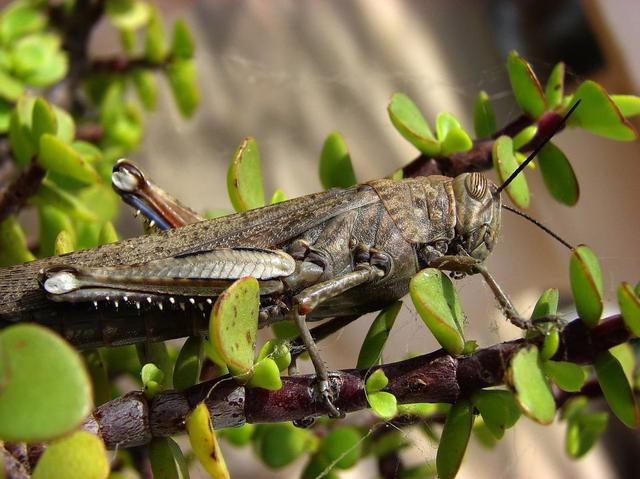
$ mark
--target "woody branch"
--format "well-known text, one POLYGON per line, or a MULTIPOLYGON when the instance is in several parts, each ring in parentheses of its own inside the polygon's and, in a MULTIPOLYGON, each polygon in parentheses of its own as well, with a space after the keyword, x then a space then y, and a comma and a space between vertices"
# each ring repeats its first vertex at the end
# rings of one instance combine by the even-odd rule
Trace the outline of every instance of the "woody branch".
MULTIPOLYGON (((216 429, 238 426, 244 423, 265 423, 289 421, 301 418, 328 414, 320 400, 314 396, 314 375, 282 377, 282 388, 277 391, 243 387, 228 376, 202 383, 183 391, 166 391, 149 400, 140 392, 132 392, 98 407, 85 422, 83 428, 99 435, 109 448, 124 447, 146 444, 154 437, 167 436, 183 432, 186 415, 195 405, 204 400, 211 414, 216 429)), ((379 366, 390 380, 385 390, 395 395, 399 404, 424 402, 451 403, 481 388, 502 385, 511 359, 518 350, 528 343, 520 339, 498 344, 478 350, 470 356, 454 357, 441 350, 403 361, 379 366)), ((598 354, 628 340, 629 334, 620 315, 615 315, 604 320, 591 330, 578 320, 571 322, 562 330, 560 347, 553 359, 590 365, 598 354)), ((335 403, 342 411, 352 412, 368 408, 365 389, 365 379, 376 368, 363 370, 353 369, 337 371, 333 375, 339 390, 335 403)))

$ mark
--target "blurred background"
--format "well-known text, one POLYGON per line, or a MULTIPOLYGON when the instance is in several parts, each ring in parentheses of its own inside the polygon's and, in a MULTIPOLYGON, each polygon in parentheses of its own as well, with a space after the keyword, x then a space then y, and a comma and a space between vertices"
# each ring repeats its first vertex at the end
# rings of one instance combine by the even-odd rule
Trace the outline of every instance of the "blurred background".
MULTIPOLYGON (((133 159, 141 164, 152 179, 196 210, 219 208, 231 210, 225 184, 227 163, 244 136, 255 136, 260 149, 267 196, 281 187, 289 198, 321 190, 317 164, 323 141, 330 131, 340 131, 348 145, 359 182, 385 176, 417 156, 417 151, 396 132, 387 117, 386 106, 393 92, 404 91, 416 102, 431 123, 439 111, 453 112, 469 130, 473 101, 480 88, 488 92, 497 111, 499 127, 520 114, 510 91, 505 66, 507 52, 514 48, 531 63, 543 82, 557 60, 567 62, 570 83, 591 77, 613 93, 640 93, 640 56, 634 50, 640 43, 640 3, 631 0, 441 1, 385 1, 214 0, 189 2, 158 1, 165 14, 185 17, 196 34, 198 77, 203 99, 191 121, 181 120, 167 90, 163 92, 158 113, 148 116, 145 142, 133 159)), ((561 133, 557 142, 572 161, 582 188, 579 204, 569 209, 550 199, 537 173, 527 175, 534 195, 530 213, 572 243, 588 243, 600 257, 605 281, 605 294, 615 309, 615 285, 624 280, 635 283, 639 278, 640 256, 637 245, 640 166, 639 143, 620 143, 572 130, 561 133)), ((524 418, 491 452, 472 442, 458 477, 567 478, 640 477, 638 434, 627 431, 612 417, 607 434, 587 457, 574 463, 564 453, 564 424, 544 428, 524 418)), ((568 253, 562 246, 528 223, 507 214, 503 216, 503 236, 487 265, 524 315, 528 315, 541 291, 552 286, 560 289, 562 310, 568 320, 574 318, 568 281, 568 253)), ((468 318, 467 335, 485 345, 520 336, 500 315, 492 295, 479 277, 456 283, 468 318)), ((409 353, 425 353, 438 347, 407 300, 385 351, 385 361, 399 360, 409 353)), ((363 318, 321 345, 323 356, 332 368, 352 367, 371 318, 363 318)), ((249 447, 239 451, 222 444, 233 478, 298 477, 303 462, 276 473, 268 470, 255 459, 249 447)), ((105 26, 95 37, 95 54, 111 54, 119 43, 115 32, 105 26)), ((435 458, 436 447, 415 435, 415 446, 406 453, 411 463, 435 458)), ((365 462, 340 476, 346 478, 377 477, 375 465, 365 462)), ((131 235, 141 234, 140 228, 127 211, 120 219, 131 235)))

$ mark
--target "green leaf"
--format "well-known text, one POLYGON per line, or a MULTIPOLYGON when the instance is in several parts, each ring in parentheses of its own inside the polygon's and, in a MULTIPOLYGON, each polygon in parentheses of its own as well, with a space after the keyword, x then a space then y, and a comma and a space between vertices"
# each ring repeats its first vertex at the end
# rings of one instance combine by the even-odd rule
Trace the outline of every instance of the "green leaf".
POLYGON ((322 440, 318 453, 326 458, 327 462, 335 465, 336 468, 346 470, 354 466, 360 458, 362 451, 361 445, 362 441, 361 435, 355 427, 340 427, 329 432, 322 440))
POLYGON ((513 146, 515 152, 520 149, 527 144, 534 138, 538 131, 538 126, 533 125, 523 129, 517 134, 513 138, 513 146))
POLYGON ((34 142, 38 142, 40 138, 43 134, 55 134, 57 130, 57 121, 56 116, 53 110, 45 100, 39 97, 34 102, 32 114, 32 134, 34 142))
POLYGON ((484 91, 480 91, 474 103, 473 117, 474 131, 477 138, 489 138, 497 131, 495 114, 490 102, 488 94, 484 91))
POLYGON ((121 30, 135 30, 142 27, 148 22, 150 13, 148 3, 136 0, 106 0, 106 12, 107 16, 114 26, 121 30))
POLYGON ((214 429, 213 430, 211 414, 202 400, 187 416, 185 422, 185 428, 187 432, 193 453, 203 467, 211 477, 218 479, 228 479, 230 478, 224 458, 218 444, 214 429))
POLYGON ((382 391, 371 393, 367 394, 367 399, 374 413, 379 417, 386 420, 393 418, 397 413, 397 402, 396 398, 393 394, 382 391))
POLYGON ((335 187, 347 188, 357 183, 347 146, 341 135, 337 132, 332 132, 327 137, 324 143, 320 157, 319 174, 322 186, 325 190, 335 187))
MULTIPOLYGON (((65 143, 71 143, 75 136, 75 123, 73 119, 69 113, 62 109, 54 105, 51 106, 56 117, 56 122, 57 126, 56 135, 59 139, 65 143)), ((94 146, 94 148, 98 148, 94 146)))
POLYGON ((640 336, 640 301, 630 284, 623 282, 619 287, 617 291, 617 297, 621 313, 626 326, 634 336, 640 336))
POLYGON ((461 127, 460 123, 455 116, 450 113, 446 112, 440 112, 436 117, 436 136, 438 140, 443 141, 449 133, 451 131, 457 128, 461 127))
POLYGON ((579 198, 579 185, 573 169, 565 154, 554 144, 548 141, 538 153, 537 158, 540 169, 545 185, 551 196, 561 203, 570 206, 575 205, 579 198))
POLYGON ((165 375, 162 370, 152 363, 147 363, 142 367, 141 374, 141 378, 144 388, 144 392, 147 398, 151 399, 161 390, 165 375))
POLYGON ((544 339, 542 347, 540 351, 540 356, 543 361, 545 361, 553 357, 556 353, 559 347, 560 343, 560 336, 559 332, 556 327, 547 333, 544 339))
MULTIPOLYGON (((493 164, 500 183, 504 183, 514 171, 518 168, 519 164, 514 153, 513 142, 510 137, 503 135, 498 138, 494 143, 492 150, 493 164)), ((522 171, 506 188, 506 192, 514 204, 520 208, 525 209, 529 207, 530 201, 529 188, 524 174, 522 171)))
POLYGON ((99 182, 100 178, 94 168, 79 154, 69 145, 64 143, 55 136, 49 134, 45 134, 40 137, 40 146, 38 158, 39 163, 45 168, 55 172, 75 179, 86 184, 93 184, 99 182))
POLYGON ((420 316, 439 343, 449 353, 453 355, 459 355, 464 347, 463 329, 464 325, 464 316, 454 287, 449 278, 439 270, 432 268, 428 268, 415 275, 411 280, 409 290, 414 304, 420 316))
POLYGON ((226 364, 214 346, 210 341, 205 341, 203 345, 205 354, 208 359, 218 368, 218 374, 228 374, 229 372, 228 368, 226 364))
POLYGON ((46 16, 35 8, 25 2, 13 2, 1 11, 0 18, 0 43, 7 45, 23 35, 43 29, 46 25, 47 21, 46 16))
POLYGON ((637 428, 640 423, 640 417, 634 393, 631 387, 623 369, 618 360, 609 352, 606 351, 599 354, 594 363, 596 374, 605 398, 611 409, 621 422, 630 428, 637 428))
POLYGON ((559 291, 554 288, 549 288, 543 292, 537 302, 531 315, 531 320, 534 321, 538 319, 551 317, 556 315, 559 298, 559 291))
POLYGON ((144 54, 145 58, 152 62, 161 63, 167 55, 167 48, 164 29, 161 16, 158 10, 155 6, 150 6, 149 10, 150 16, 146 31, 144 54))
POLYGON ((173 385, 176 390, 183 390, 198 383, 202 366, 204 356, 203 339, 197 336, 191 336, 185 341, 175 362, 173 374, 173 385))
POLYGON ((565 65, 563 62, 559 62, 554 67, 547 81, 545 92, 547 103, 550 110, 554 110, 561 106, 564 93, 565 65))
POLYGON ((91 382, 93 387, 93 396, 95 407, 105 403, 111 399, 111 384, 110 384, 107 372, 107 365, 100 350, 95 349, 83 352, 83 356, 87 370, 91 378, 91 382))
POLYGON ((271 324, 271 328, 275 337, 278 339, 291 339, 296 338, 299 334, 299 330, 296 324, 291 320, 282 320, 275 323, 271 324))
POLYGON ((5 101, 0 99, 0 133, 5 133, 9 131, 11 118, 12 106, 11 104, 5 101))
POLYGON ((146 110, 151 111, 156 108, 157 100, 157 86, 156 77, 153 72, 143 69, 137 69, 132 72, 131 77, 138 96, 142 104, 146 110))
POLYGON ((246 423, 238 427, 228 428, 220 431, 220 435, 227 441, 233 445, 237 447, 241 447, 247 445, 251 439, 257 426, 249 423, 246 423))
POLYGON ((189 59, 193 57, 195 48, 195 44, 190 30, 186 22, 179 18, 174 24, 170 51, 172 56, 175 58, 185 59, 189 59))
POLYGON ((291 355, 287 341, 279 339, 272 339, 265 342, 258 355, 256 362, 260 361, 266 358, 274 359, 280 372, 284 370, 291 364, 291 355))
POLYGON ((254 364, 251 373, 251 378, 247 383, 247 387, 254 388, 260 388, 273 391, 276 391, 282 388, 282 384, 279 367, 273 359, 269 358, 266 358, 259 361, 254 364))
POLYGON ((168 388, 172 387, 173 360, 170 356, 166 343, 161 342, 150 342, 140 343, 136 345, 136 351, 141 365, 144 365, 148 363, 152 364, 162 372, 162 377, 158 376, 153 368, 149 368, 149 374, 148 379, 153 380, 168 388))
POLYGON ((316 479, 320 477, 323 479, 340 479, 338 475, 330 467, 330 463, 322 456, 314 455, 305 467, 301 475, 301 479, 316 479))
POLYGON ((309 439, 309 431, 294 427, 288 423, 281 423, 268 426, 261 439, 258 455, 267 466, 274 469, 279 469, 293 462, 305 452, 309 439))
POLYGON ((93 212, 101 223, 116 218, 119 205, 119 199, 111 187, 101 183, 82 189, 77 193, 77 197, 82 204, 93 212))
POLYGON ((24 87, 22 83, 5 72, 0 69, 0 98, 4 99, 10 102, 15 102, 24 92, 24 87))
POLYGON ((234 376, 245 375, 251 371, 253 364, 260 302, 258 281, 250 276, 236 281, 220 295, 216 301, 212 310, 209 326, 209 338, 221 358, 227 365, 234 376))
POLYGON ((55 240, 54 249, 54 254, 58 256, 66 254, 74 251, 75 250, 72 237, 70 233, 63 229, 57 236, 55 240))
POLYGON ((422 152, 430 156, 437 156, 440 152, 440 142, 436 140, 431 131, 427 122, 417 107, 409 97, 401 93, 395 93, 392 97, 387 109, 392 123, 402 136, 406 139, 422 152))
POLYGON ((236 211, 244 211, 265 206, 264 192, 260 164, 260 155, 256 141, 252 137, 247 137, 235 152, 227 172, 227 187, 230 200, 236 211))
POLYGON ((573 96, 572 105, 578 100, 582 100, 579 106, 567 121, 567 125, 581 127, 594 134, 621 141, 634 141, 637 137, 637 133, 634 127, 626 120, 621 112, 604 88, 595 82, 588 80, 579 85, 573 96))
POLYGON ((74 430, 89 413, 93 406, 90 380, 80 356, 61 338, 46 328, 32 324, 20 324, 7 327, 0 332, 0 342, 3 354, 4 366, 8 372, 9 381, 0 392, 0 438, 9 441, 24 441, 33 442, 49 440, 74 430))
POLYGON ((77 431, 70 435, 55 441, 47 446, 43 454, 38 461, 32 477, 34 479, 107 479, 109 472, 109 464, 104 443, 95 435, 85 431, 77 431))
POLYGON ((529 348, 522 348, 513 358, 511 362, 510 377, 511 383, 516 392, 516 399, 522 411, 533 420, 542 424, 549 424, 553 421, 555 414, 555 402, 549 385, 544 375, 537 347, 533 346, 529 348))
POLYGON ((187 462, 178 444, 172 439, 168 437, 154 437, 148 446, 148 454, 154 479, 189 479, 188 467, 187 462))
POLYGON ((543 91, 538 79, 528 63, 514 51, 511 51, 508 56, 507 67, 509 78, 516 101, 526 114, 535 119, 541 116, 547 108, 543 91))
POLYGON ((633 384, 634 378, 634 374, 636 367, 636 358, 634 348, 628 341, 627 343, 622 343, 614 347, 609 349, 609 351, 619 362, 630 384, 633 384))
POLYGON ((445 412, 442 408, 443 404, 431 403, 413 403, 407 404, 398 405, 398 415, 405 415, 416 416, 426 418, 430 416, 438 413, 445 412))
POLYGON ((194 61, 189 59, 181 59, 173 62, 167 66, 166 73, 170 88, 179 111, 183 117, 187 118, 192 116, 200 100, 200 94, 197 79, 195 65, 194 61))
POLYGON ((411 466, 407 466, 400 472, 399 479, 424 479, 434 477, 436 477, 436 467, 434 462, 427 462, 411 466))
POLYGON ((569 398, 562 407, 561 411, 560 420, 570 420, 580 414, 584 412, 590 402, 586 396, 577 395, 569 398))
POLYGON ((70 219, 66 213, 54 206, 49 206, 45 205, 38 208, 38 212, 40 227, 40 243, 39 256, 46 257, 56 255, 55 248, 57 238, 61 231, 65 231, 71 236, 70 239, 75 244, 75 237, 73 225, 70 219))
POLYGON ((629 118, 635 116, 640 115, 640 97, 635 95, 610 95, 610 97, 614 102, 619 109, 622 114, 625 118, 629 118))
POLYGON ((31 135, 30 126, 25 125, 19 118, 19 115, 15 109, 10 116, 9 135, 9 141, 12 154, 14 159, 19 166, 26 166, 38 150, 32 139, 31 135))
POLYGON ((602 291, 603 291, 601 270, 598 259, 591 249, 584 245, 581 245, 573 249, 570 260, 570 279, 573 296, 580 319, 585 322, 588 326, 593 327, 599 322, 603 309, 603 304, 602 291))
POLYGON ((386 387, 388 383, 388 379, 383 370, 381 369, 377 369, 368 377, 365 384, 366 392, 369 393, 374 393, 380 391, 386 387))
POLYGON ((270 201, 270 204, 275 204, 280 203, 286 201, 288 199, 286 195, 281 189, 277 189, 273 194, 270 201))
POLYGON ((29 199, 29 204, 40 206, 53 206, 65 212, 76 219, 89 222, 94 222, 98 219, 77 197, 58 187, 51 181, 45 178, 34 196, 29 199))
POLYGON ((438 140, 441 142, 441 156, 448 156, 453 153, 467 151, 473 146, 473 142, 466 132, 461 127, 460 123, 452 114, 444 112, 439 114, 436 118, 436 131, 438 140))
POLYGON ((16 76, 29 85, 40 87, 45 87, 59 81, 66 75, 68 67, 67 55, 61 49, 61 37, 48 33, 40 33, 27 36, 18 41, 12 50, 13 64, 16 76))
POLYGON ((384 346, 397 316, 402 306, 402 301, 396 301, 383 309, 377 316, 372 323, 365 337, 360 350, 356 367, 359 369, 367 369, 379 364, 384 346))
POLYGON ((470 402, 466 399, 461 399, 454 404, 448 414, 442 433, 436 457, 436 465, 439 479, 447 479, 454 478, 458 471, 467 448, 468 443, 473 423, 473 415, 470 402))
POLYGON ((474 144, 466 131, 461 128, 453 128, 448 132, 446 137, 442 141, 442 145, 441 156, 448 156, 454 153, 462 152, 470 150, 474 144))
POLYGON ((35 260, 35 256, 28 249, 25 236, 23 231, 16 219, 12 214, 0 224, 0 266, 8 266, 14 264, 35 260))
POLYGON ((129 29, 121 29, 119 32, 120 42, 123 50, 128 54, 133 54, 136 46, 136 34, 135 30, 129 29))
POLYGON ((520 417, 521 413, 516 403, 513 393, 503 390, 479 390, 472 395, 472 402, 475 408, 479 411, 486 426, 491 432, 496 439, 502 439, 505 430, 511 428, 517 421, 520 417))
POLYGON ((606 429, 608 421, 608 412, 593 412, 595 413, 580 414, 570 420, 567 426, 565 442, 565 448, 569 456, 575 459, 583 457, 592 447, 606 429))
POLYGON ((112 222, 108 221, 102 226, 100 231, 98 241, 99 245, 102 245, 117 242, 119 238, 115 229, 112 222))
POLYGON ((568 362, 547 360, 543 364, 543 368, 547 376, 561 389, 568 392, 579 392, 587 378, 585 370, 580 366, 576 364, 568 362))
POLYGON ((496 437, 494 435, 484 422, 482 418, 477 418, 474 422, 473 426, 472 431, 477 441, 483 446, 488 449, 493 449, 497 443, 496 437))

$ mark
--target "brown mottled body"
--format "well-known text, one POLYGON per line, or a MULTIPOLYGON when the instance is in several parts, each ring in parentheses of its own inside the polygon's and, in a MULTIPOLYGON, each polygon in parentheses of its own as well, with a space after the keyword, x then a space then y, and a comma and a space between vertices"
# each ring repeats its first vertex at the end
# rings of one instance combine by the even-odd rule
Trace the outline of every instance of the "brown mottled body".
MULTIPOLYGON (((140 295, 150 301, 119 301, 119 308, 103 303, 95 309, 88 303, 54 302, 47 298, 40 284, 43 271, 56 267, 81 268, 128 267, 186 255, 193 256, 220 248, 258 248, 284 251, 294 257, 298 266, 320 266, 321 274, 311 279, 292 275, 274 280, 282 283, 281 293, 262 296, 265 309, 271 306, 269 322, 280 319, 294 304, 295 296, 307 288, 355 272, 368 264, 378 275, 370 275, 364 284, 346 288, 334 297, 319 289, 317 306, 306 319, 358 315, 377 310, 406 294, 410 278, 432 258, 446 254, 457 254, 455 248, 464 244, 466 231, 460 230, 461 206, 455 184, 460 183, 458 190, 484 200, 490 190, 488 181, 480 174, 464 174, 455 179, 439 176, 423 177, 401 181, 379 180, 345 189, 334 189, 262 208, 73 253, 0 269, 0 326, 22 321, 33 321, 53 327, 79 347, 165 339, 197 333, 206 328, 206 314, 189 306, 186 295, 173 294, 177 299, 159 312, 157 299, 167 298, 167 287, 147 285, 140 295), (275 301, 284 308, 272 308, 275 301)), ((485 223, 499 220, 499 197, 496 208, 491 203, 485 223)), ((206 312, 210 302, 197 304, 206 312)), ((490 230, 491 241, 497 231, 490 230)), ((127 289, 119 294, 126 299, 127 289)))

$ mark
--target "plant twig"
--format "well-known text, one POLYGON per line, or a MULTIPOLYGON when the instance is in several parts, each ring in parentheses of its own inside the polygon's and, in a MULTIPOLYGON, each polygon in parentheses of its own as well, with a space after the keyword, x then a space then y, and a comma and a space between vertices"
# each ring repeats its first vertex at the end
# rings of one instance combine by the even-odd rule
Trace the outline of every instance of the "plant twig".
POLYGON ((29 197, 37 191, 46 172, 34 159, 29 164, 0 195, 0 223, 9 216, 18 212, 24 205, 29 197))
POLYGON ((465 152, 454 153, 448 157, 432 157, 422 154, 402 168, 404 178, 437 174, 454 177, 464 172, 483 171, 492 168, 492 149, 495 139, 502 135, 514 136, 528 126, 536 125, 538 129, 533 139, 519 150, 524 153, 534 150, 552 131, 560 131, 565 127, 558 127, 563 116, 556 112, 546 112, 535 122, 525 115, 520 116, 495 133, 488 139, 479 139, 474 141, 471 149, 465 152))
MULTIPOLYGON (((228 376, 196 385, 184 391, 166 391, 148 401, 141 392, 133 392, 102 405, 85 421, 83 428, 100 435, 109 448, 147 444, 152 438, 172 435, 183 431, 186 415, 199 402, 204 401, 211 412, 214 425, 217 429, 238 426, 246 422, 253 423, 280 422, 328 414, 323 404, 314 394, 315 375, 282 377, 283 387, 277 391, 243 387, 228 376)), ((527 343, 519 339, 490 346, 465 357, 453 357, 441 350, 403 361, 380 366, 390 381, 385 390, 395 395, 399 404, 425 402, 452 403, 478 389, 502 385, 512 356, 527 343)), ((598 354, 629 339, 629 334, 620 315, 616 315, 602 321, 597 327, 590 329, 578 320, 569 323, 561 333, 561 345, 553 359, 590 365, 598 354)), ((335 405, 346 413, 369 408, 365 391, 365 379, 374 369, 335 371, 331 376, 338 390, 335 405)))

